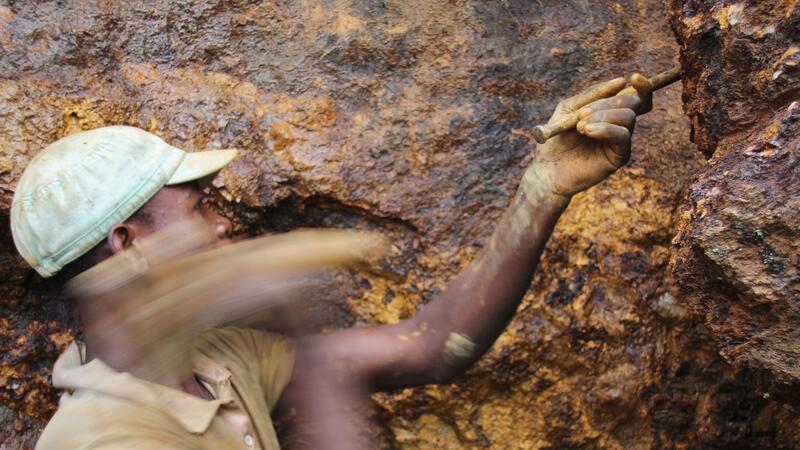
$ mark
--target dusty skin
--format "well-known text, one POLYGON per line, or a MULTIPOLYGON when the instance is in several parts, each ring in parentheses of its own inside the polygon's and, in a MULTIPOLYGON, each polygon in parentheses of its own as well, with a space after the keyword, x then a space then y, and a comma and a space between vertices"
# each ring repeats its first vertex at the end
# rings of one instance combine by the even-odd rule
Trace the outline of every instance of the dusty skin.
MULTIPOLYGON (((521 180, 533 149, 532 126, 546 122, 555 104, 587 85, 634 71, 651 75, 675 64, 680 53, 662 1, 464 2, 436 1, 239 3, 213 0, 156 2, 17 2, 0 6, 0 139, 0 217, 6 224, 13 187, 26 162, 48 143, 75 131, 114 124, 135 124, 186 148, 243 148, 242 160, 224 173, 212 190, 213 202, 235 220, 236 232, 286 231, 300 227, 348 226, 381 231, 399 248, 385 271, 337 275, 337 289, 319 296, 321 328, 341 328, 363 323, 392 323, 411 315, 476 255, 521 180)), ((373 397, 368 439, 380 448, 502 448, 502 442, 530 442, 532 448, 689 448, 732 445, 779 448, 798 446, 796 414, 771 392, 753 388, 758 374, 726 363, 703 320, 695 321, 677 284, 692 285, 691 270, 671 272, 668 266, 687 186, 708 164, 690 139, 690 120, 684 116, 680 85, 657 92, 653 112, 638 120, 630 163, 604 183, 574 197, 545 251, 538 273, 510 327, 476 367, 452 385, 405 390, 373 397)), ((784 46, 798 8, 795 2, 706 3, 670 1, 669 15, 677 28, 688 25, 697 39, 682 39, 688 106, 700 148, 710 155, 711 142, 781 106, 764 98, 792 98, 794 52, 784 46), (722 103, 724 114, 713 113, 717 104, 696 81, 734 89, 749 102, 722 103), (699 49, 705 35, 730 36, 725 53, 699 49), (755 56, 760 65, 723 65, 729 54, 755 56), (741 39, 761 47, 742 53, 741 39), (760 87, 756 95, 745 89, 754 79, 760 87)), ((80 332, 73 312, 50 285, 39 282, 14 253, 7 226, 2 226, 0 347, 0 441, 9 448, 31 447, 58 400, 48 381, 53 358, 80 332)), ((786 200, 772 182, 764 185, 770 195, 750 199, 786 200)), ((734 157, 717 178, 739 164, 734 157)), ((698 202, 714 190, 697 189, 698 202)))

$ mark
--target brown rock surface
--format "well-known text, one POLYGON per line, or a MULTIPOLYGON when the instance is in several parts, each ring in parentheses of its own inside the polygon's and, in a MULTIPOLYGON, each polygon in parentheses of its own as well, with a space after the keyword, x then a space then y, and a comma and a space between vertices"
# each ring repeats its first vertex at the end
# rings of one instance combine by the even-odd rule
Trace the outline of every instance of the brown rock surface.
MULTIPOLYGON (((239 232, 283 231, 300 226, 360 227, 381 230, 394 239, 401 251, 386 274, 342 274, 340 292, 329 293, 324 312, 334 327, 364 322, 391 322, 410 315, 471 259, 511 197, 533 145, 527 130, 545 118, 558 99, 590 83, 634 70, 652 73, 671 67, 678 52, 659 1, 399 1, 155 1, 149 2, 12 2, 0 7, 0 214, 3 251, 0 332, 0 439, 3 448, 29 447, 55 406, 56 393, 47 386, 51 361, 78 330, 70 309, 50 284, 40 282, 12 250, 7 224, 12 189, 26 162, 47 143, 74 131, 112 124, 132 124, 148 129, 185 148, 240 147, 243 156, 225 173, 213 194, 217 204, 237 220, 239 232)), ((576 198, 559 224, 530 291, 512 325, 478 366, 456 384, 377 395, 373 439, 382 446, 412 448, 515 447, 594 448, 699 447, 734 443, 783 447, 800 442, 791 410, 751 389, 757 375, 726 365, 703 326, 688 319, 668 266, 678 204, 693 174, 705 164, 690 142, 677 87, 657 95, 657 109, 639 123, 632 164, 601 185, 576 198)))
POLYGON ((703 316, 721 347, 721 354, 731 362, 767 371, 770 383, 779 382, 785 386, 773 386, 780 391, 795 391, 800 379, 800 184, 800 36, 800 5, 795 1, 762 1, 716 2, 671 1, 669 14, 680 43, 685 73, 685 100, 698 146, 710 158, 708 166, 691 185, 675 253, 673 272, 689 304, 703 316))

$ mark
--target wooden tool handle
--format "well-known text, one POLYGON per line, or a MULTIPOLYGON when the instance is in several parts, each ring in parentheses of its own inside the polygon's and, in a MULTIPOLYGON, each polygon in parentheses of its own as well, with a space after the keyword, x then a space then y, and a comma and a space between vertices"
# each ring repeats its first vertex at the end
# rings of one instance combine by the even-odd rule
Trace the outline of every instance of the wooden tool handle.
MULTIPOLYGON (((544 143, 554 136, 575 128, 580 119, 578 113, 576 112, 567 115, 557 122, 550 124, 535 126, 532 133, 535 140, 540 144, 544 143)), ((653 91, 659 90, 680 80, 681 70, 681 66, 679 65, 667 71, 657 74, 648 80, 652 87, 653 91)), ((629 86, 616 95, 622 95, 635 94, 636 90, 631 86, 629 86)))

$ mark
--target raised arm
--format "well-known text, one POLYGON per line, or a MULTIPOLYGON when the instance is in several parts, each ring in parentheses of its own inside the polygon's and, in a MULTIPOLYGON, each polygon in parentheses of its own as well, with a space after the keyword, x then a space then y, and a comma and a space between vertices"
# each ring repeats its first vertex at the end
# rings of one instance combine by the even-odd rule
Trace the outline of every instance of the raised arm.
POLYGON ((297 379, 308 378, 306 374, 324 365, 338 374, 336 378, 351 383, 356 382, 367 390, 386 390, 425 384, 448 382, 463 372, 487 351, 509 322, 528 288, 544 247, 559 217, 569 203, 571 196, 603 180, 630 159, 631 137, 637 114, 649 110, 651 94, 645 78, 635 74, 633 80, 639 94, 615 96, 626 84, 622 78, 600 84, 559 104, 551 120, 555 121, 571 112, 579 111, 581 120, 576 130, 564 133, 539 146, 532 163, 526 170, 517 193, 484 248, 470 265, 451 281, 446 290, 422 308, 416 316, 393 325, 365 327, 305 338, 304 343, 305 352, 298 359, 295 371, 297 379))

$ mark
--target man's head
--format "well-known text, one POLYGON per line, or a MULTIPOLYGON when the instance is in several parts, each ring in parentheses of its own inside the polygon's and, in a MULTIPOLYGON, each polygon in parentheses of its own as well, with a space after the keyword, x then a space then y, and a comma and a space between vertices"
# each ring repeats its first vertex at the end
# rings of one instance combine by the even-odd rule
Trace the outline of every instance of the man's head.
POLYGON ((221 238, 229 232, 230 223, 201 204, 201 191, 198 181, 214 174, 236 157, 236 150, 218 150, 188 153, 167 144, 156 136, 136 128, 117 126, 97 129, 69 136, 48 146, 30 162, 18 184, 11 210, 11 226, 15 244, 24 258, 44 277, 52 276, 67 266, 89 266, 132 245, 138 240, 172 223, 193 218, 203 218, 221 238))
POLYGON ((76 260, 66 265, 61 271, 67 280, 111 256, 130 247, 140 240, 173 224, 191 220, 200 220, 208 224, 219 240, 228 238, 231 230, 231 222, 208 207, 203 201, 202 187, 199 182, 188 182, 181 184, 163 187, 143 206, 126 221, 112 226, 105 239, 76 260))

